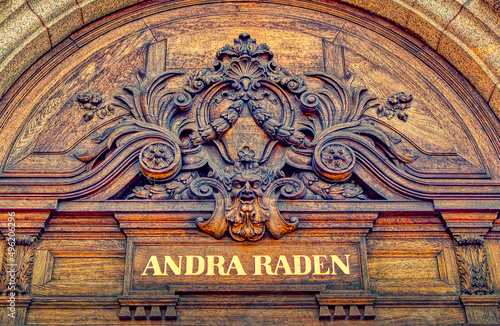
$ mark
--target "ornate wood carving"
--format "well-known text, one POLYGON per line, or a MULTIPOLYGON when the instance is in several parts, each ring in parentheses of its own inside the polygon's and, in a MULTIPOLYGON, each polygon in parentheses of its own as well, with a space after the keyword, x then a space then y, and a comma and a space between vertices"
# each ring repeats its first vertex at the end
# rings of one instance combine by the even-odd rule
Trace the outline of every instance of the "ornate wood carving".
MULTIPOLYGON (((146 179, 124 197, 155 200, 197 198, 215 198, 216 207, 211 219, 198 218, 197 226, 218 239, 228 230, 234 240, 260 240, 266 229, 277 239, 297 228, 298 220, 294 218, 286 222, 281 216, 276 205, 278 197, 332 200, 361 199, 369 198, 352 177, 357 158, 373 155, 383 160, 390 159, 404 164, 418 158, 407 150, 397 147, 398 140, 393 139, 372 120, 363 115, 369 108, 381 106, 366 88, 352 86, 354 74, 338 77, 321 73, 310 73, 306 75, 314 84, 308 85, 301 76, 279 66, 273 59, 274 55, 265 44, 259 44, 247 34, 241 34, 232 45, 226 45, 217 52, 214 67, 203 69, 189 76, 180 90, 178 78, 184 74, 178 71, 168 71, 156 77, 147 76, 142 71, 138 73, 139 86, 125 88, 126 93, 115 97, 120 101, 116 104, 132 114, 119 124, 104 131, 93 140, 98 146, 75 156, 82 161, 95 164, 99 157, 114 158, 125 152, 138 153, 141 170, 146 179)), ((399 92, 389 99, 380 114, 391 118, 396 114, 402 121, 408 118, 402 111, 408 108, 412 97, 399 92)), ((95 99, 88 94, 87 107, 95 99)))
POLYGON ((407 95, 402 92, 399 93, 395 94, 388 99, 386 105, 382 105, 378 107, 377 113, 379 117, 387 117, 387 119, 392 119, 395 115, 401 120, 405 122, 407 121, 408 117, 407 113, 403 112, 410 107, 412 99, 412 95, 407 95))
POLYGON ((366 321, 375 319, 376 315, 373 305, 375 298, 368 296, 356 298, 343 298, 339 295, 317 294, 316 298, 320 306, 319 309, 319 318, 323 320, 357 320, 361 319, 366 321))
POLYGON ((102 97, 97 94, 92 94, 90 91, 85 93, 77 96, 78 101, 82 109, 87 110, 87 112, 83 116, 84 120, 88 122, 96 116, 102 119, 106 116, 114 113, 114 109, 112 105, 106 105, 102 106, 102 97))
MULTIPOLYGON (((446 230, 455 234, 452 222, 444 224, 439 211, 475 210, 497 216, 485 218, 456 215, 458 232, 489 233, 486 246, 493 287, 498 288, 495 253, 499 248, 498 208, 500 195, 497 123, 489 108, 460 75, 424 44, 378 18, 337 3, 233 2, 144 2, 143 3, 88 26, 61 43, 31 69, 2 103, 3 160, 0 190, 3 207, 29 213, 26 218, 19 214, 19 229, 34 235, 44 228, 35 259, 30 293, 18 299, 34 299, 26 324, 81 324, 83 320, 112 325, 119 319, 144 322, 176 319, 178 324, 272 323, 322 325, 321 319, 396 325, 425 324, 495 323, 498 302, 494 295, 460 295, 455 249, 446 230), (359 249, 350 255, 350 275, 286 275, 285 260, 295 274, 294 256, 318 257, 317 270, 322 273, 321 254, 335 254, 356 243, 359 249), (208 256, 226 264, 214 270, 227 272, 232 256, 246 257, 240 253, 270 256, 273 275, 252 276, 252 259, 242 259, 247 275, 208 275, 208 256), (142 275, 151 255, 158 257, 160 270, 166 274, 165 257, 178 248, 174 258, 182 274, 142 275), (204 256, 207 272, 187 277, 187 257, 204 256), (246 28, 269 49, 244 35, 215 53, 235 31, 246 28), (51 211, 43 218, 30 215, 41 208, 51 211), (295 228, 298 232, 274 241, 295 228), (216 53, 216 65, 206 63, 216 53)), ((472 275, 474 265, 485 268, 474 244, 455 243, 472 275)), ((478 275, 469 282, 486 282, 478 275)))
POLYGON ((455 236, 455 249, 460 276, 462 293, 474 295, 482 295, 489 294, 493 292, 487 257, 484 245, 484 236, 473 234, 463 234, 455 236))
POLYGON ((7 239, 3 255, 2 263, 0 271, 0 293, 3 295, 7 295, 11 292, 15 292, 19 295, 27 294, 30 293, 31 280, 33 271, 33 266, 37 242, 37 238, 33 236, 21 234, 15 236, 15 243, 14 247, 7 244, 12 238, 7 239), (14 282, 13 281, 12 275, 15 275, 14 282), (15 250, 9 249, 11 248, 15 248, 15 250))

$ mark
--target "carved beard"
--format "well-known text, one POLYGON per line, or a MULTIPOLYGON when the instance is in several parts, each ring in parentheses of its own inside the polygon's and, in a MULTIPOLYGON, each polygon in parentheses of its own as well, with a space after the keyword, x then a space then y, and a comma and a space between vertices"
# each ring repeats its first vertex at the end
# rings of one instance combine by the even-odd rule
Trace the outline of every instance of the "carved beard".
POLYGON ((244 201, 240 198, 236 198, 235 203, 232 209, 226 213, 226 218, 230 225, 229 230, 233 238, 239 241, 243 241, 247 239, 253 241, 257 241, 263 237, 265 230, 265 222, 269 219, 269 215, 266 209, 263 208, 260 203, 260 197, 250 201, 244 201))

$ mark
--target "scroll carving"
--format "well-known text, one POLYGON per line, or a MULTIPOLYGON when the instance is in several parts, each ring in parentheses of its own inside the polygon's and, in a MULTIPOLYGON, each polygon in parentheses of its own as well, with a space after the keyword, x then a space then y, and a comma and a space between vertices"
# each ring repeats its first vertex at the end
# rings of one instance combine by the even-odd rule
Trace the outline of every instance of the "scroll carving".
MULTIPOLYGON (((124 88, 125 93, 117 96, 117 105, 131 113, 124 120, 92 137, 95 147, 74 156, 93 167, 100 160, 126 160, 138 159, 143 176, 123 198, 130 199, 159 200, 180 200, 194 198, 215 199, 216 206, 212 217, 207 220, 200 218, 195 222, 201 230, 217 238, 222 237, 226 231, 236 240, 260 240, 267 230, 276 239, 298 228, 298 220, 285 220, 278 211, 277 204, 278 198, 329 200, 363 200, 369 198, 354 172, 358 159, 365 160, 369 157, 405 164, 418 158, 412 153, 398 146, 398 142, 363 113, 381 105, 365 88, 352 86, 354 75, 349 74, 340 78, 322 73, 308 73, 301 76, 279 66, 273 59, 274 55, 266 44, 259 44, 247 34, 241 34, 232 45, 226 45, 217 52, 213 67, 203 69, 188 76, 182 71, 168 71, 151 79, 142 70, 137 74, 139 85, 124 88)), ((397 103, 389 110, 393 115, 409 107, 410 96, 399 93, 395 98, 397 103)))
POLYGON ((13 247, 11 246, 5 245, 0 273, 0 293, 3 295, 7 295, 11 292, 16 292, 17 295, 21 295, 30 293, 30 289, 33 270, 34 259, 37 243, 36 237, 27 235, 16 235, 15 240, 15 249, 13 252, 8 249, 13 247))
POLYGON ((484 245, 484 237, 480 235, 463 234, 455 237, 455 248, 460 277, 462 293, 474 295, 483 295, 493 293, 491 278, 488 266, 487 257, 484 245))

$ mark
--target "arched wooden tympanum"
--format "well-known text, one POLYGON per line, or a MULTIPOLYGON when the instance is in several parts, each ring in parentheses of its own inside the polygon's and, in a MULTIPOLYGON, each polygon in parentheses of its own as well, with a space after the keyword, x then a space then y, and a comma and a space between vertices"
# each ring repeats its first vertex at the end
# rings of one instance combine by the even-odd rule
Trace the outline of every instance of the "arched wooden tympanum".
POLYGON ((31 324, 128 324, 133 323, 220 324, 240 322, 244 324, 297 323, 318 324, 341 319, 350 324, 494 324, 498 322, 499 240, 500 180, 498 120, 476 91, 446 62, 422 43, 394 26, 358 10, 335 4, 310 9, 280 3, 230 2, 192 5, 180 1, 178 7, 141 5, 73 33, 66 46, 46 55, 35 67, 29 80, 18 80, 18 93, 5 103, 3 133, 10 133, 15 141, 7 147, 0 177, 0 203, 10 219, 1 225, 5 239, 0 292, 16 299, 15 319, 5 314, 2 321, 31 324), (8 264, 17 264, 12 287, 8 264))

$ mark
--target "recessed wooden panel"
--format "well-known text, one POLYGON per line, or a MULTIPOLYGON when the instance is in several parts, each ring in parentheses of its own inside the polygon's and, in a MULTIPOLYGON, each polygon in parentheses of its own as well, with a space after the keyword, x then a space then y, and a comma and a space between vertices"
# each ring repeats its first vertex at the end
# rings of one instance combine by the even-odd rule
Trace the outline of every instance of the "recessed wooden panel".
POLYGON ((371 240, 367 242, 368 252, 368 270, 371 288, 378 293, 383 293, 396 295, 407 294, 446 294, 451 295, 459 293, 459 285, 458 276, 456 271, 455 254, 448 241, 444 240, 429 240, 416 238, 412 240, 384 239, 371 240))
POLYGON ((411 282, 418 280, 434 280, 439 281, 439 266, 437 258, 437 255, 426 255, 422 254, 417 256, 400 256, 396 255, 389 257, 371 256, 369 260, 368 269, 371 280, 374 281, 405 280, 411 282))
POLYGON ((101 280, 121 280, 123 277, 123 270, 124 258, 104 258, 96 257, 92 258, 68 257, 57 257, 54 262, 52 280, 68 281, 77 282, 82 282, 86 281, 91 282, 98 282, 101 280))
POLYGON ((432 325, 460 325, 466 321, 465 315, 463 310, 459 308, 437 308, 433 307, 411 308, 401 308, 397 309, 384 307, 384 308, 377 308, 378 315, 383 317, 375 319, 379 325, 419 325, 423 326, 432 325))
POLYGON ((104 296, 117 295, 122 293, 124 266, 124 258, 106 257, 55 257, 53 263, 52 273, 49 280, 43 284, 37 285, 33 285, 33 292, 35 295, 48 296, 58 296, 63 295, 80 296, 85 295, 104 296))
POLYGON ((281 286, 284 291, 287 285, 314 286, 319 289, 326 287, 337 290, 362 290, 361 259, 358 244, 352 243, 278 244, 269 245, 230 243, 219 245, 156 245, 135 243, 131 253, 132 274, 125 279, 126 283, 131 282, 130 291, 180 289, 191 291, 200 286, 206 290, 215 289, 241 289, 252 285, 256 290, 260 285, 262 290, 281 286))
MULTIPOLYGON (((27 317, 27 324, 32 325, 111 325, 119 325, 117 316, 118 314, 118 309, 107 308, 99 308, 91 307, 79 308, 76 302, 76 307, 69 309, 59 309, 55 307, 47 308, 49 307, 32 307, 29 311, 27 317)), ((82 302, 80 306, 85 305, 82 302)))

